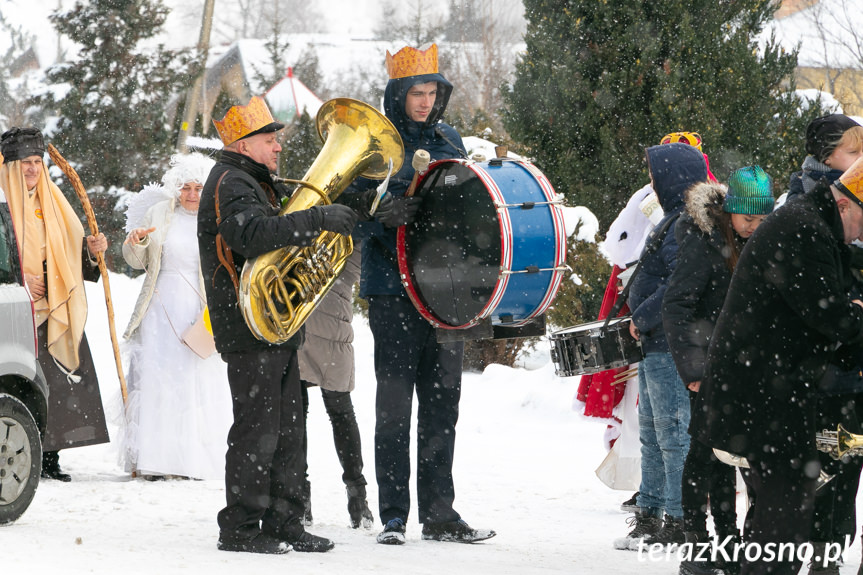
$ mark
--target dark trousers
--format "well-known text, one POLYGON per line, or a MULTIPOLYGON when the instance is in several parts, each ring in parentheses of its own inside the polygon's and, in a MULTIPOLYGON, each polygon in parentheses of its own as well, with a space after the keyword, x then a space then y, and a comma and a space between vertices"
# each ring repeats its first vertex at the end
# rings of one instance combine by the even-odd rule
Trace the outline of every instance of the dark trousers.
MULTIPOLYGON (((328 390, 321 388, 321 393, 325 409, 331 422, 334 442, 338 458, 343 470, 342 480, 347 487, 366 485, 366 481, 362 473, 363 463, 360 434, 351 398, 350 392, 341 392, 328 390)), ((302 393, 304 421, 308 414, 309 401, 308 386, 313 385, 303 381, 302 393)), ((305 434, 303 444, 304 453, 307 460, 308 446, 308 438, 305 434)), ((306 465, 304 477, 308 477, 308 466, 306 465)))
MULTIPOLYGON (((824 472, 834 477, 826 485, 816 491, 811 539, 817 541, 845 543, 845 538, 853 539, 856 531, 856 508, 855 504, 861 470, 860 458, 855 457, 837 461, 825 453, 819 451, 818 455, 824 472)), ((861 433, 856 410, 859 394, 821 396, 818 401, 818 430, 826 429, 836 431, 839 422, 851 433, 861 433)))
POLYGON ((232 395, 234 422, 229 432, 226 459, 226 507, 218 513, 218 523, 223 537, 249 538, 260 531, 292 540, 304 531, 301 522, 303 511, 301 495, 305 458, 303 453, 304 427, 301 387, 295 349, 270 348, 265 350, 221 354, 228 365, 228 377, 232 395))
POLYGON ((406 521, 410 510, 410 435, 413 394, 417 394, 417 494, 419 521, 425 523, 454 521, 460 518, 453 508, 454 490, 452 474, 458 406, 460 398, 463 343, 438 344, 433 327, 421 317, 407 297, 399 296, 375 296, 369 298, 369 322, 374 338, 374 355, 377 384, 375 441, 376 469, 379 497, 379 514, 383 523, 397 517, 406 521))
MULTIPOLYGON (((793 543, 795 553, 792 561, 767 561, 763 554, 761 559, 750 562, 742 559, 741 575, 750 575, 770 573, 776 575, 796 575, 801 565, 796 553, 799 546, 809 540, 816 480, 806 474, 812 471, 812 462, 816 461, 813 444, 808 455, 801 459, 809 463, 802 465, 800 456, 779 452, 763 452, 757 460, 750 457, 749 483, 756 497, 748 527, 749 532, 744 535, 747 544, 755 543, 765 550, 768 544, 775 549, 778 543, 793 543)), ((793 446, 803 450, 806 446, 793 446)))
POLYGON ((713 518, 715 532, 721 539, 728 535, 738 534, 736 508, 736 481, 735 468, 720 461, 715 457, 711 448, 696 440, 692 440, 683 471, 682 500, 684 515, 684 530, 690 532, 706 532, 707 505, 709 500, 710 511, 713 518))
MULTIPOLYGON (((684 530, 688 532, 706 532, 707 507, 709 503, 716 533, 721 540, 728 535, 738 534, 736 508, 736 475, 735 468, 719 461, 714 454, 712 448, 692 438, 684 465, 682 485, 682 502, 684 517, 684 530)), ((690 401, 693 411, 696 394, 690 392, 690 401)))

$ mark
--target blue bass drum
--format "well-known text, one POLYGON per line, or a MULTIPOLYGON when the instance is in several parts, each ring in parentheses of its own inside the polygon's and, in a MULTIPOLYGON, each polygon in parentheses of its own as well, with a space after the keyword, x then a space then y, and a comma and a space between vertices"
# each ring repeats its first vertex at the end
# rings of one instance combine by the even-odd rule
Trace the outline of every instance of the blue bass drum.
POLYGON ((561 204, 547 178, 533 165, 523 161, 499 158, 486 162, 463 160, 443 160, 432 163, 417 184, 416 194, 423 198, 422 206, 414 223, 398 230, 398 260, 402 282, 410 298, 423 317, 436 327, 449 330, 467 329, 488 318, 494 326, 519 327, 544 313, 554 298, 565 270, 566 243, 561 204))

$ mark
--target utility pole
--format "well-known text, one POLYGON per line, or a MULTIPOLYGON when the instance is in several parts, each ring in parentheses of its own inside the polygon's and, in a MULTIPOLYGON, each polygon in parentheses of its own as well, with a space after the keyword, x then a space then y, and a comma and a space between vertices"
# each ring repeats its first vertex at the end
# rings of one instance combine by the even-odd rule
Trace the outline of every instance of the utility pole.
POLYGON ((206 71, 206 65, 211 31, 215 0, 205 0, 200 36, 197 47, 199 56, 201 60, 201 67, 187 93, 183 114, 182 122, 179 133, 176 147, 179 152, 186 153, 188 149, 186 143, 190 129, 194 126, 198 110, 198 102, 201 96, 203 82, 206 71))

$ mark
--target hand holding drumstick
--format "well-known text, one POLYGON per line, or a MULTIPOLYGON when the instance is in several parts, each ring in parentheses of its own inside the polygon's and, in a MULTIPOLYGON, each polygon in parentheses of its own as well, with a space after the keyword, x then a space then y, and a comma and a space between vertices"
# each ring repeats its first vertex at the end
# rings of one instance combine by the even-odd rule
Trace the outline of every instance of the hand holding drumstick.
POLYGON ((405 194, 406 197, 412 197, 415 191, 419 176, 423 174, 428 168, 430 161, 430 155, 426 150, 418 149, 414 154, 411 164, 415 171, 411 182, 405 194))

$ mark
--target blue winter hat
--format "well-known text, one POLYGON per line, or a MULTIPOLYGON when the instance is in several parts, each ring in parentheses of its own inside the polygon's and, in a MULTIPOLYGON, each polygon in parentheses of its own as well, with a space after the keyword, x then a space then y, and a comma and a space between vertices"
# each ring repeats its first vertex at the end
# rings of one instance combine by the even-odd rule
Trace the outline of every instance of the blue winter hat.
POLYGON ((727 185, 728 189, 723 206, 724 212, 751 215, 766 215, 773 211, 775 203, 772 191, 772 182, 770 177, 760 166, 748 166, 733 171, 729 177, 727 185))

